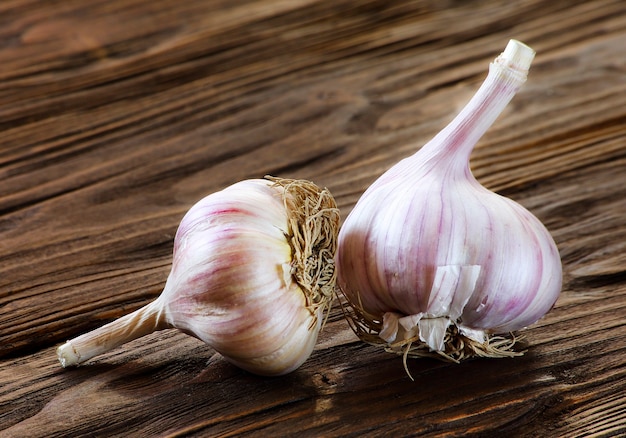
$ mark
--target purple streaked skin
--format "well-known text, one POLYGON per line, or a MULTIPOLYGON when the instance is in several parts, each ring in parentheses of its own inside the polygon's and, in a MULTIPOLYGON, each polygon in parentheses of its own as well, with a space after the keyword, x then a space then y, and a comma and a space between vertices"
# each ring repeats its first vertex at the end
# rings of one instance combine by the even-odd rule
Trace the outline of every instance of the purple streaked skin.
POLYGON ((236 184, 202 199, 191 208, 181 222, 175 238, 172 269, 162 293, 155 301, 102 327, 72 339, 58 348, 57 353, 63 367, 77 365, 129 341, 161 329, 176 328, 205 342, 219 352, 229 361, 241 368, 260 375, 278 375, 285 374, 299 367, 311 354, 321 326, 323 306, 315 312, 308 308, 304 292, 291 275, 292 249, 287 239, 288 213, 285 207, 283 187, 266 180, 248 180, 236 184))
POLYGON ((291 259, 291 248, 285 238, 287 227, 282 197, 276 192, 272 203, 272 193, 278 189, 270 187, 272 183, 264 180, 252 180, 239 183, 200 201, 183 218, 176 236, 173 268, 162 296, 165 303, 168 321, 171 325, 197 337, 221 353, 230 361, 243 368, 258 372, 255 360, 265 369, 279 356, 292 355, 294 359, 291 366, 279 373, 290 372, 301 364, 295 357, 307 358, 314 345, 319 323, 313 331, 308 331, 315 318, 305 307, 304 294, 289 275, 283 275, 282 270, 289 270, 291 259), (258 195, 265 196, 264 209, 258 209, 258 195))
POLYGON ((476 181, 469 168, 469 158, 474 145, 495 120, 525 80, 525 70, 509 64, 506 58, 498 58, 490 68, 488 77, 472 99, 453 121, 414 155, 403 160, 390 169, 368 188, 345 221, 340 231, 337 259, 338 285, 354 305, 362 304, 363 310, 381 320, 387 312, 403 316, 426 314, 430 317, 449 316, 458 326, 491 333, 502 333, 523 328, 535 322, 551 309, 559 295, 561 287, 561 262, 557 248, 550 234, 538 219, 517 203, 487 190, 476 181), (432 288, 438 270, 452 266, 462 267, 479 266, 480 273, 460 316, 441 314, 446 305, 455 302, 455 290, 432 288))

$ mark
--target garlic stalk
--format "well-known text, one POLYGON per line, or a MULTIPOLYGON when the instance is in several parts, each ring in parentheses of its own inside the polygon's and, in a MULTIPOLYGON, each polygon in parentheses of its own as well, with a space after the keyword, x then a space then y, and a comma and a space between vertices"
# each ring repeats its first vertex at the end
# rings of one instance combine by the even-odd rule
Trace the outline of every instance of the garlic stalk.
POLYGON ((368 188, 346 219, 340 231, 337 261, 338 285, 347 300, 348 316, 356 333, 367 342, 384 344, 388 350, 407 356, 435 356, 456 361, 475 355, 499 357, 517 355, 511 348, 516 339, 494 334, 506 334, 534 323, 552 308, 561 290, 561 262, 555 243, 543 224, 522 206, 481 186, 470 172, 469 158, 474 145, 495 120, 524 82, 535 52, 523 43, 511 40, 502 54, 495 59, 482 86, 454 120, 416 153, 393 166, 368 188))
POLYGON ((322 190, 309 181, 269 178, 264 180, 245 180, 204 198, 194 205, 183 218, 175 236, 172 269, 161 295, 148 305, 97 329, 69 341, 58 348, 57 355, 63 367, 79 364, 129 341, 161 329, 176 328, 205 342, 238 367, 259 375, 278 375, 285 374, 299 367, 311 354, 324 318, 334 296, 335 276, 334 254, 336 250, 339 215, 334 199, 326 189, 322 190))

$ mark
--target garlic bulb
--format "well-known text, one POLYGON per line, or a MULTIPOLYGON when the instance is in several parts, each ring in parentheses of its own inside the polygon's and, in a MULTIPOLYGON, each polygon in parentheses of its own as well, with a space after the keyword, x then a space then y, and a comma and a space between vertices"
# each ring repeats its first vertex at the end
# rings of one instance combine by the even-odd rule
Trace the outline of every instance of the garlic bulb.
POLYGON ((414 155, 403 160, 390 169, 369 187, 346 219, 340 231, 337 259, 338 285, 346 298, 349 318, 356 333, 365 341, 384 344, 388 350, 407 356, 434 356, 457 361, 473 355, 490 356, 509 356, 518 354, 511 349, 514 338, 494 336, 523 328, 535 322, 552 308, 561 290, 561 263, 557 248, 550 234, 539 220, 520 205, 481 186, 468 169, 470 153, 478 140, 495 120, 525 80, 534 52, 530 47, 512 39, 501 55, 491 64, 489 74, 476 94, 452 122, 414 155))
POLYGON ((335 276, 334 262, 339 216, 334 199, 326 189, 322 190, 308 181, 271 178, 264 180, 245 180, 206 197, 193 206, 182 219, 175 237, 172 269, 162 293, 155 301, 136 311, 95 330, 69 341, 58 348, 57 353, 62 366, 76 365, 133 339, 164 328, 177 328, 204 341, 236 366, 260 375, 281 375, 296 369, 310 356, 323 320, 334 296, 335 276))

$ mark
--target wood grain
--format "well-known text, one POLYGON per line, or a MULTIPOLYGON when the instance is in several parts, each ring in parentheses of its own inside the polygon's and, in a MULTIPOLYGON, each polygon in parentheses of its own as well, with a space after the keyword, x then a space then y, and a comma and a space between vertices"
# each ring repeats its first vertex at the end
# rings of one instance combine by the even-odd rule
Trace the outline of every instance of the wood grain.
POLYGON ((30 0, 0 2, 0 437, 120 436, 442 436, 589 437, 626 436, 626 55, 626 4, 618 0, 429 1, 319 0, 206 1, 134 0, 41 2, 30 0), (182 215, 197 199, 239 180, 268 174, 309 179, 332 190, 345 217, 365 188, 395 162, 417 150, 454 116, 483 80, 488 64, 512 38, 523 40, 538 52, 526 84, 471 155, 473 172, 483 184, 525 205, 547 225, 558 244, 564 264, 564 291, 552 312, 524 332, 527 355, 511 360, 476 360, 456 365, 421 359, 408 363, 415 382, 407 378, 399 358, 357 341, 336 306, 311 358, 296 372, 280 378, 260 378, 234 368, 203 343, 176 331, 162 331, 135 341, 74 370, 61 370, 53 352, 57 344, 142 306, 158 295, 169 272, 173 237, 182 215))

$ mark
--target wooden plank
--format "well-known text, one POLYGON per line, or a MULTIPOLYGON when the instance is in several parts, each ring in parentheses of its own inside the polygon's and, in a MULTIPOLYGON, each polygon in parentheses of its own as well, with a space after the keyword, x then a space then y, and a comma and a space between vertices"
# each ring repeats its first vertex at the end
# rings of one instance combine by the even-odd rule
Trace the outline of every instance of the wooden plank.
POLYGON ((13 0, 0 3, 0 388, 0 436, 291 436, 403 436, 490 436, 497 432, 520 436, 626 436, 626 220, 626 70, 623 45, 626 34, 626 6, 620 1, 421 2, 280 0, 236 1, 67 1, 62 3, 13 0), (543 221, 556 239, 564 264, 564 292, 551 313, 524 332, 528 354, 512 360, 475 360, 458 366, 423 359, 409 362, 413 383, 404 372, 401 359, 356 340, 336 306, 311 358, 296 372, 280 378, 259 378, 234 368, 203 343, 175 331, 163 331, 138 340, 74 370, 61 370, 53 352, 57 344, 142 306, 158 295, 170 269, 173 235, 184 212, 199 198, 239 180, 268 174, 310 179, 332 190, 345 217, 365 188, 395 162, 417 150, 454 116, 483 80, 489 62, 511 38, 523 40, 538 51, 527 83, 473 152, 471 169, 483 184, 522 203, 543 221))

